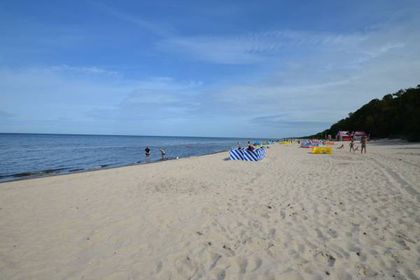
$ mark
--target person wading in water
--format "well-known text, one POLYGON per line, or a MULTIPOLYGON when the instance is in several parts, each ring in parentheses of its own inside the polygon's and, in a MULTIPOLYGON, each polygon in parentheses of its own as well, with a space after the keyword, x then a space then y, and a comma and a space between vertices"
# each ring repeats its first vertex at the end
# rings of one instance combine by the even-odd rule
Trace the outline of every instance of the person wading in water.
POLYGON ((165 159, 166 151, 162 148, 160 149, 161 155, 161 160, 164 160, 165 159))
POLYGON ((150 160, 151 151, 148 145, 145 149, 145 152, 146 162, 149 162, 150 160))

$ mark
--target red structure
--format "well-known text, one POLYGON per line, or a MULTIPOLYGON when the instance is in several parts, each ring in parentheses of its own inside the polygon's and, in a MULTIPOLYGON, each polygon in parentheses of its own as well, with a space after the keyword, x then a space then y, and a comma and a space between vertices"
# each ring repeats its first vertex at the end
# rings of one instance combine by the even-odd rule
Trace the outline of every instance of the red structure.
POLYGON ((352 136, 355 141, 360 141, 363 136, 367 136, 365 137, 369 136, 363 131, 357 131, 353 132, 352 136))
POLYGON ((336 140, 341 141, 349 141, 351 140, 351 136, 350 132, 346 131, 339 131, 336 136, 336 140))

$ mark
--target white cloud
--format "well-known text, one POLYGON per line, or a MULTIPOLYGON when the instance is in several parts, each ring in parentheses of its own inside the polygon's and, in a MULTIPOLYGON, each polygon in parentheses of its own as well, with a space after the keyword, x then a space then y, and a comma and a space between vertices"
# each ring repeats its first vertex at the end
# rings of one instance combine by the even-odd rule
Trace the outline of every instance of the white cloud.
POLYGON ((301 48, 310 54, 326 48, 333 48, 342 49, 356 46, 368 38, 367 34, 337 35, 330 33, 318 33, 299 31, 269 31, 271 32, 251 33, 243 35, 221 36, 199 36, 191 37, 185 36, 169 37, 159 42, 156 46, 162 51, 179 53, 191 58, 212 63, 229 64, 246 64, 267 63, 268 61, 291 50, 296 51, 301 48))
MULTIPOLYGON (((16 69, 6 68, 0 68, 0 112, 13 112, 13 120, 23 122, 47 123, 55 121, 63 124, 63 118, 67 119, 66 124, 72 121, 74 126, 94 122, 101 123, 113 133, 124 120, 167 119, 176 116, 181 117, 194 106, 196 106, 196 90, 202 86, 201 81, 178 81, 169 77, 154 77, 137 80, 127 79, 120 75, 108 70, 94 67, 51 66, 53 67, 23 68, 16 69), (97 75, 101 79, 96 79, 97 75)), ((5 128, 6 123, 0 123, 0 131, 5 128)))
MULTIPOLYGON (((65 127, 77 130, 79 125, 101 133, 219 135, 239 136, 243 135, 280 136, 308 134, 324 129, 368 101, 399 89, 420 84, 420 41, 419 24, 416 20, 395 25, 383 26, 361 32, 342 34, 301 31, 275 31, 226 36, 174 36, 158 30, 153 31, 162 37, 157 46, 160 51, 179 54, 186 59, 204 62, 216 68, 228 64, 239 65, 235 69, 236 80, 229 76, 210 85, 189 78, 181 81, 171 77, 148 77, 140 79, 130 79, 115 71, 95 66, 54 65, 49 67, 9 68, 0 68, 0 118, 5 116, 4 112, 11 112, 7 122, 0 122, 0 131, 11 127, 14 118, 16 126, 28 127, 31 122, 36 127, 65 127), (250 74, 249 69, 257 69, 250 74)), ((118 18, 136 24, 145 29, 149 28, 148 24, 123 14, 113 14, 118 18)))
MULTIPOLYGON (((417 85, 420 81, 420 55, 419 51, 420 41, 420 34, 415 31, 419 25, 412 22, 407 22, 401 25, 383 27, 363 34, 343 35, 332 36, 316 34, 311 36, 298 33, 289 34, 289 46, 305 48, 314 50, 302 52, 305 56, 289 58, 282 53, 284 45, 277 44, 273 49, 279 52, 272 58, 283 57, 269 66, 275 71, 263 73, 256 82, 248 82, 245 78, 243 83, 226 86, 215 93, 213 98, 223 103, 226 110, 232 114, 241 115, 248 115, 250 119, 261 120, 276 116, 281 112, 285 118, 275 118, 277 124, 281 121, 298 123, 313 122, 333 123, 373 98, 380 98, 387 93, 394 92, 399 89, 417 85)), ((243 51, 249 50, 244 46, 243 51)), ((260 38, 265 36, 256 36, 260 38)))
POLYGON ((94 6, 98 8, 102 11, 111 16, 117 19, 134 25, 138 27, 142 30, 147 31, 159 36, 169 36, 171 28, 168 26, 163 26, 157 23, 143 18, 138 16, 131 15, 130 13, 122 11, 110 5, 100 2, 91 2, 94 6))
POLYGON ((109 77, 109 76, 114 77, 120 76, 121 75, 117 72, 108 70, 94 66, 84 67, 79 67, 71 66, 63 64, 64 65, 57 65, 48 67, 43 69, 45 71, 62 72, 66 74, 71 74, 92 75, 97 75, 109 77))

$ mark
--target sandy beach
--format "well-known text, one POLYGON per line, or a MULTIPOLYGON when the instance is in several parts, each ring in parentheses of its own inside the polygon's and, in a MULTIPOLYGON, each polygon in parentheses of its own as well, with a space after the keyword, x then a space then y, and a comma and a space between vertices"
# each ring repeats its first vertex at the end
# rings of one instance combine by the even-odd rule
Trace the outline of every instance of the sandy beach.
POLYGON ((347 148, 334 151, 334 155, 312 155, 297 145, 272 144, 265 159, 260 162, 229 161, 227 153, 91 172, 11 182, 0 184, 0 279, 288 279, 420 279, 420 144, 407 144, 396 141, 382 141, 368 144, 368 154, 349 153, 347 148))

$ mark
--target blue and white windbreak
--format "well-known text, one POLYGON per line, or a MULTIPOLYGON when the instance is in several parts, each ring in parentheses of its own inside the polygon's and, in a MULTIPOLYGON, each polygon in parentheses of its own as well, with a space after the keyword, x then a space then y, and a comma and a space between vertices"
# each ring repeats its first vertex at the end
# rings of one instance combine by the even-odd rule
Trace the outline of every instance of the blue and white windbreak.
POLYGON ((267 151, 263 148, 259 148, 253 151, 250 151, 246 149, 234 149, 230 150, 230 160, 238 160, 251 161, 255 161, 262 160, 265 156, 267 151))

